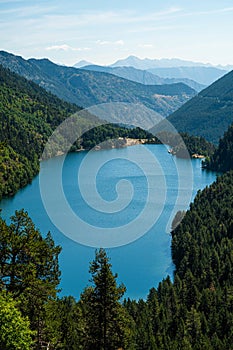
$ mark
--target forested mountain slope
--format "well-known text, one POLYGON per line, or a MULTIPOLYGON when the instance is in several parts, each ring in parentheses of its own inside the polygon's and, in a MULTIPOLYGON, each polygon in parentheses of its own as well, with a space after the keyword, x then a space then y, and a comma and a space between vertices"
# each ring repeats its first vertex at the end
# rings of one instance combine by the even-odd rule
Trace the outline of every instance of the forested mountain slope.
POLYGON ((181 223, 172 233, 172 256, 175 267, 175 275, 173 283, 169 278, 162 281, 157 289, 152 288, 146 301, 126 301, 125 305, 136 324, 136 350, 145 350, 149 349, 158 350, 162 349, 185 350, 228 350, 232 348, 233 338, 233 219, 233 172, 220 176, 215 183, 198 193, 181 223))
POLYGON ((197 136, 201 136, 217 145, 219 140, 232 122, 233 122, 233 71, 232 71, 204 90, 202 91, 196 96, 186 103, 179 109, 168 117, 169 120, 179 132, 185 132, 197 136))
POLYGON ((69 104, 60 100, 35 84, 10 72, 0 65, 0 165, 1 169, 0 176, 0 197, 13 194, 21 187, 30 182, 39 169, 39 159, 45 143, 54 128, 58 125, 69 115, 81 109, 76 106, 69 104))
POLYGON ((223 138, 220 139, 218 147, 210 158, 207 158, 203 166, 209 169, 221 172, 225 172, 231 170, 233 170, 233 125, 231 125, 225 133, 223 137, 223 138))

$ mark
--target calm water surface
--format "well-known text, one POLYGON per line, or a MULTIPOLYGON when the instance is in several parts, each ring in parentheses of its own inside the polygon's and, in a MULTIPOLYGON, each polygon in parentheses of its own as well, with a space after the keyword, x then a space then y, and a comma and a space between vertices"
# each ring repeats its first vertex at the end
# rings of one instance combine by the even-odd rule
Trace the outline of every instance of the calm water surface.
MULTIPOLYGON (((183 171, 180 180, 184 199, 187 192, 187 186, 192 180, 184 171, 188 166, 188 161, 174 158, 167 152, 167 148, 162 145, 140 145, 126 148, 95 152, 93 157, 100 158, 107 152, 111 155, 112 160, 103 165, 99 171, 96 180, 98 191, 104 200, 111 201, 117 197, 116 186, 119 180, 125 179, 130 181, 134 189, 133 201, 121 212, 113 215, 98 212, 87 205, 81 195, 77 183, 77 176, 79 167, 87 152, 69 154, 65 159, 63 171, 63 182, 64 192, 71 207, 83 220, 87 220, 90 224, 102 227, 113 227, 123 225, 138 216, 144 205, 147 197, 147 179, 141 168, 135 163, 130 162, 124 158, 137 155, 138 159, 143 158, 143 162, 149 162, 144 155, 142 148, 146 147, 156 158, 160 164, 165 175, 167 191, 165 205, 162 213, 157 221, 149 231, 139 239, 127 245, 115 248, 107 249, 113 267, 113 271, 118 273, 118 282, 123 282, 127 288, 126 296, 133 298, 145 298, 150 288, 157 285, 167 274, 172 276, 173 268, 170 249, 171 237, 166 231, 167 223, 174 207, 178 191, 177 163, 183 171)), ((88 273, 89 263, 94 257, 95 249, 77 243, 64 236, 51 222, 44 208, 41 198, 39 184, 39 176, 37 176, 30 185, 19 191, 13 198, 1 201, 2 216, 8 220, 15 210, 25 208, 38 228, 44 234, 50 230, 56 243, 62 246, 62 252, 60 256, 60 266, 62 273, 61 283, 62 295, 72 295, 78 298, 80 294, 88 283, 90 277, 88 273)), ((193 173, 193 188, 192 197, 193 199, 198 189, 202 189, 213 182, 216 177, 215 173, 201 170, 201 160, 192 160, 193 173)), ((50 191, 50 184, 53 180, 57 168, 63 160, 62 156, 41 163, 41 170, 46 173, 48 184, 47 190, 50 191)), ((53 203, 58 215, 63 215, 63 209, 60 203, 53 203)), ((159 183, 158 186, 158 194, 154 205, 159 202, 159 183)), ((88 187, 88 173, 85 180, 88 187)), ((50 195, 54 196, 52 190, 50 195)), ((69 221, 66 226, 69 228, 69 221)))

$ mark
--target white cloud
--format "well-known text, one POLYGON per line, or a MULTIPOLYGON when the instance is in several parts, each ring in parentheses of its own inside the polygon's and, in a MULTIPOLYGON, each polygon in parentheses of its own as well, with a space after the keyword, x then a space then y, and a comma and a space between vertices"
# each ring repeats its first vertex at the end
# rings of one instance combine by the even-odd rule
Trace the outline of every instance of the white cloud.
POLYGON ((87 51, 91 50, 90 48, 86 47, 82 48, 78 47, 73 47, 66 44, 61 44, 63 45, 54 45, 47 47, 46 48, 47 51, 80 51, 78 52, 83 51, 87 51))
POLYGON ((230 8, 224 8, 218 11, 221 12, 233 12, 233 7, 228 7, 230 8))
POLYGON ((124 41, 123 40, 119 40, 114 43, 117 45, 123 46, 124 45, 124 41))
POLYGON ((106 45, 110 45, 123 46, 124 45, 124 41, 123 40, 111 41, 97 40, 95 43, 98 45, 102 45, 102 46, 106 45))

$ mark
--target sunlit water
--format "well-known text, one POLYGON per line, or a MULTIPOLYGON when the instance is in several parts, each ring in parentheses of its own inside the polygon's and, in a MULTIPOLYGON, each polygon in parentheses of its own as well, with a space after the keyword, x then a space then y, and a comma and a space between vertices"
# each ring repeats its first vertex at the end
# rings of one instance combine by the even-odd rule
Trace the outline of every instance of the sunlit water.
MULTIPOLYGON (((72 209, 83 219, 94 225, 101 227, 114 227, 124 225, 139 215, 145 203, 147 196, 147 179, 141 168, 124 158, 133 156, 142 157, 144 146, 152 153, 160 164, 165 175, 166 187, 166 199, 162 213, 151 229, 139 239, 129 244, 116 248, 106 249, 111 259, 113 271, 118 273, 118 282, 123 282, 127 288, 126 296, 133 298, 145 298, 151 287, 156 287, 161 280, 168 275, 172 276, 173 268, 170 246, 171 237, 166 231, 166 226, 174 207, 178 193, 177 165, 184 170, 180 179, 184 200, 187 192, 186 188, 191 181, 189 174, 185 175, 185 170, 188 166, 188 160, 178 159, 168 154, 166 146, 160 145, 139 145, 126 148, 101 151, 96 151, 94 157, 102 158, 106 151, 110 153, 112 160, 102 166, 98 173, 96 181, 99 194, 108 202, 117 198, 116 187, 119 180, 126 179, 130 181, 134 190, 133 199, 122 212, 114 214, 99 213, 88 206, 83 199, 77 187, 77 176, 79 167, 87 152, 69 154, 65 159, 63 171, 63 185, 65 194, 72 209)), ((62 295, 72 295, 78 298, 80 294, 89 282, 89 262, 94 259, 95 248, 84 246, 69 239, 56 228, 50 220, 44 208, 41 198, 39 184, 39 176, 37 176, 30 185, 20 191, 11 199, 1 200, 2 216, 8 220, 15 210, 23 208, 28 211, 36 226, 44 234, 50 231, 56 243, 62 246, 59 262, 62 273, 61 281, 62 295)), ((193 199, 198 189, 202 189, 213 182, 216 177, 215 173, 201 170, 201 160, 192 160, 193 176, 193 186, 192 197, 193 199)), ((54 196, 49 185, 53 180, 57 168, 63 160, 62 156, 41 163, 41 170, 46 173, 48 186, 47 190, 51 196, 54 196)), ((63 209, 61 203, 54 203, 58 215, 63 215, 63 209)), ((158 188, 155 206, 160 202, 160 188, 158 183, 158 188)), ((87 187, 89 177, 87 173, 85 181, 87 187)), ((151 211, 147 215, 153 215, 153 205, 151 211)), ((66 224, 69 231, 69 220, 66 224)), ((143 162, 148 162, 148 159, 143 159, 143 162)), ((90 191, 89 196, 93 196, 90 191)), ((143 232, 143 222, 141 228, 143 232)))

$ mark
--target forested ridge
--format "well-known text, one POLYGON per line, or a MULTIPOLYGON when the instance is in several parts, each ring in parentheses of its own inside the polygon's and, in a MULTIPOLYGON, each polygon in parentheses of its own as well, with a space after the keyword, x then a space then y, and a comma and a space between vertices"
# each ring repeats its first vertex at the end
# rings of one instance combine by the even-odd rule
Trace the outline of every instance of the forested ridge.
POLYGON ((223 137, 224 132, 226 131, 228 127, 233 121, 233 72, 230 72, 199 93, 199 94, 188 101, 168 117, 169 122, 180 132, 186 132, 192 135, 204 137, 207 140, 217 145, 220 137, 223 137))
POLYGON ((146 301, 141 300, 137 302, 129 300, 125 302, 125 306, 137 324, 136 333, 137 345, 134 349, 220 349, 232 350, 233 336, 233 172, 220 176, 215 183, 198 193, 181 223, 172 233, 172 256, 175 267, 174 281, 172 283, 169 277, 160 283, 157 289, 153 288, 150 291, 146 301))
POLYGON ((80 108, 62 101, 47 92, 35 84, 14 74, 0 66, 0 170, 0 198, 14 194, 20 188, 29 183, 39 170, 39 159, 46 141, 56 126, 70 114, 79 110, 80 108))

